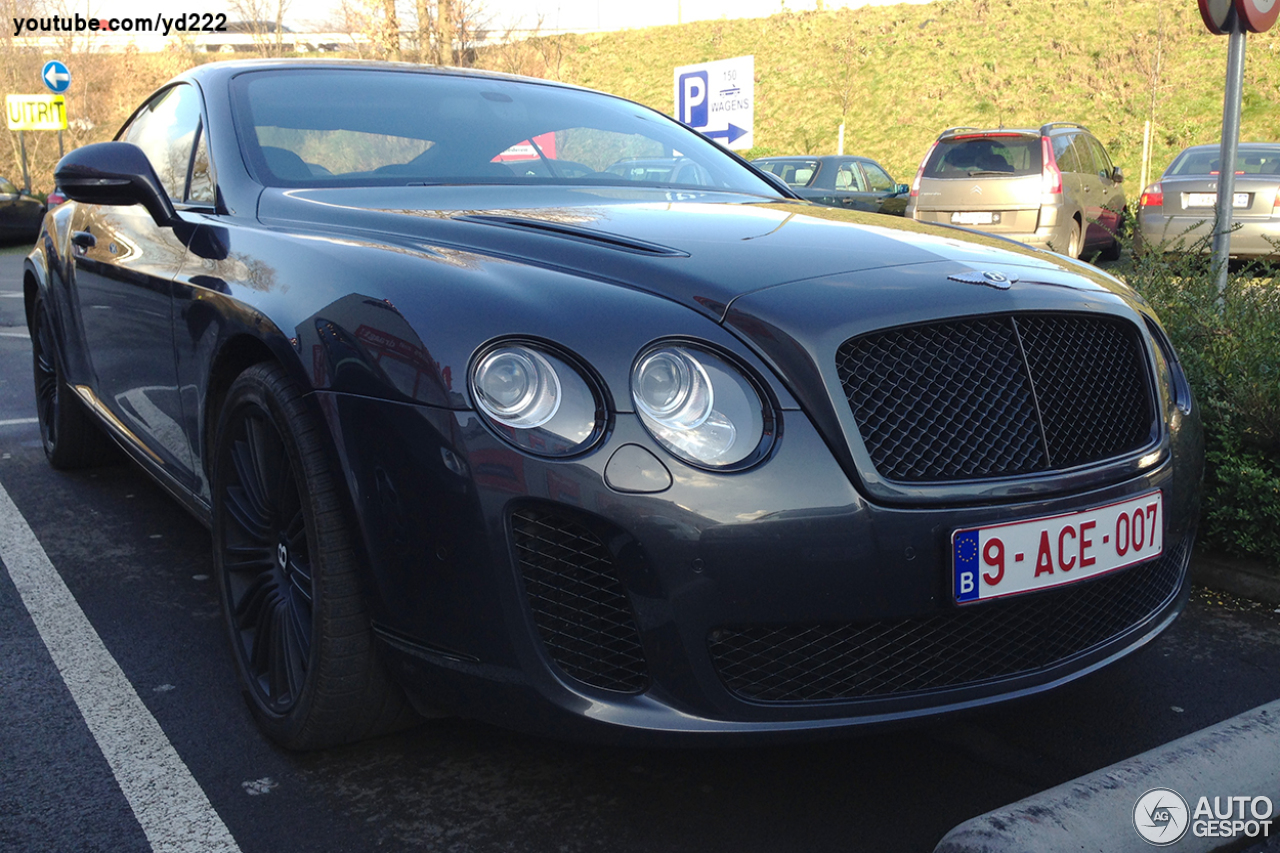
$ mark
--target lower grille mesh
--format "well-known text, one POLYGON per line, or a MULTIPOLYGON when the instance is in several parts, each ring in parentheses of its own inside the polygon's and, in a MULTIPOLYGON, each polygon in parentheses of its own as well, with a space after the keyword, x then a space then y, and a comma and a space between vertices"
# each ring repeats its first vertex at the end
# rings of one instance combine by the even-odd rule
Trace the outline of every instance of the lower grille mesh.
POLYGON ((1190 553, 1189 538, 1153 561, 1072 586, 967 607, 927 618, 856 624, 724 628, 712 632, 709 645, 715 667, 727 687, 741 697, 762 702, 807 702, 893 696, 950 688, 1034 672, 1086 651, 1126 631, 1165 605, 1178 589, 1190 553))
POLYGON ((526 594, 538 631, 550 657, 566 674, 588 685, 615 691, 633 693, 642 691, 648 684, 648 670, 629 599, 618 577, 611 552, 589 526, 565 513, 522 508, 511 516, 515 547, 526 594))

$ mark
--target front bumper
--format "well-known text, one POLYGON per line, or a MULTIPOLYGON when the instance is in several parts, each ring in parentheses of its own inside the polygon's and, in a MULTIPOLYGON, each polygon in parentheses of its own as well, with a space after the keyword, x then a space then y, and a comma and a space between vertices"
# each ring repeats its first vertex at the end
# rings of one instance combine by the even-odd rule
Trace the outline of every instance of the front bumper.
POLYGON ((1175 424, 1164 463, 1122 482, 1044 499, 916 509, 872 504, 856 489, 805 415, 784 411, 784 432, 770 461, 745 472, 717 475, 689 468, 661 453, 630 414, 618 414, 604 445, 576 460, 550 461, 521 454, 494 437, 473 414, 325 393, 320 400, 340 449, 369 559, 374 618, 396 676, 416 703, 530 731, 640 741, 720 734, 771 737, 904 721, 1034 693, 1083 675, 1139 647, 1168 625, 1187 599, 1186 565, 1199 506, 1198 421, 1175 424), (958 528, 1043 516, 1104 504, 1155 489, 1165 492, 1165 557, 1108 576, 1005 600, 958 609, 951 597, 950 536, 958 528), (608 487, 603 473, 612 454, 627 444, 647 449, 671 472, 673 484, 658 494, 623 493, 608 487))

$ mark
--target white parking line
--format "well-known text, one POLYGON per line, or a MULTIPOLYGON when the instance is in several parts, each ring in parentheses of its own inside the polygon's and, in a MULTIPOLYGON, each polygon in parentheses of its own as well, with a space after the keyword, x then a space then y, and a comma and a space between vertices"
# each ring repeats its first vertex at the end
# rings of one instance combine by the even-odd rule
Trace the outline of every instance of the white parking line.
POLYGON ((38 423, 38 418, 34 417, 23 418, 0 420, 0 427, 19 425, 24 425, 38 423))
POLYGON ((240 853, 240 848, 200 787, 101 640, 5 490, 0 485, 0 557, 67 686, 155 853, 240 853))
POLYGON ((9 337, 27 339, 29 338, 29 333, 25 331, 0 331, 0 337, 9 337))

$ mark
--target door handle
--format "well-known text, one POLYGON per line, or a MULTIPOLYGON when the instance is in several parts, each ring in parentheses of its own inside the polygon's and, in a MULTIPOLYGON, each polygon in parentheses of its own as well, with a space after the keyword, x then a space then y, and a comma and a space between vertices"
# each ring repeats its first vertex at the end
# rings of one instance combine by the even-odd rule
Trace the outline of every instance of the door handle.
POLYGON ((71 240, 73 244, 84 249, 91 249, 96 247, 96 238, 90 232, 84 231, 78 231, 73 233, 71 240))

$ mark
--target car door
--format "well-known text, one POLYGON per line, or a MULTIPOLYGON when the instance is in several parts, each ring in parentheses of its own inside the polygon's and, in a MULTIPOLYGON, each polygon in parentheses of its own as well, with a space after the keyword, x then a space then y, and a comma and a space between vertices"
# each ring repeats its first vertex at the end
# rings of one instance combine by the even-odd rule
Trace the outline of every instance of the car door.
POLYGON ((1097 242, 1097 228, 1096 221, 1100 213, 1103 198, 1098 185, 1097 167, 1094 161, 1094 155, 1088 143, 1089 135, 1083 132, 1075 132, 1071 136, 1064 162, 1059 164, 1063 179, 1065 215, 1072 216, 1078 211, 1082 219, 1081 248, 1097 242))
MULTIPOLYGON (((187 249, 170 224, 158 225, 144 207, 77 204, 71 223, 74 265, 71 288, 92 375, 92 387, 76 389, 89 405, 99 411, 154 467, 189 489, 192 477, 191 451, 182 426, 182 411, 175 360, 172 312, 172 281, 187 249)), ((200 113, 199 93, 189 84, 176 84, 159 93, 136 113, 116 139, 138 145, 146 154, 167 193, 178 204, 184 197, 200 113)))
POLYGON ((865 181, 869 206, 865 208, 876 212, 902 216, 905 211, 908 196, 898 192, 898 185, 888 173, 876 163, 871 161, 857 161, 865 181))
POLYGON ((1096 138, 1084 133, 1093 156, 1097 180, 1098 208, 1096 230, 1096 238, 1099 245, 1109 245, 1113 236, 1118 231, 1121 214, 1125 207, 1124 193, 1120 182, 1116 180, 1116 170, 1106 150, 1096 138))

